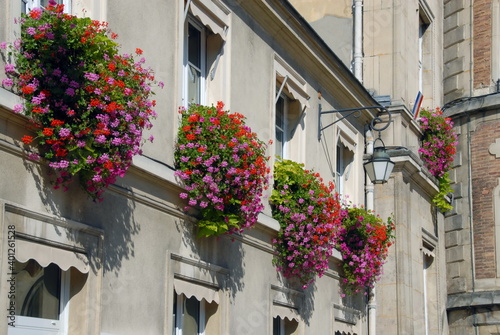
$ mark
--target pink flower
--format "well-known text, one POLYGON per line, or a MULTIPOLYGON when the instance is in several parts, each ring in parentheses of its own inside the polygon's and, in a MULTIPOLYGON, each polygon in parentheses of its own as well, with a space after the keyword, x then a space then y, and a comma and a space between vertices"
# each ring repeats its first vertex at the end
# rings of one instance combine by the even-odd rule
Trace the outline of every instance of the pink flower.
POLYGON ((12 87, 14 83, 12 78, 6 78, 2 80, 2 86, 8 87, 12 87))
POLYGON ((15 72, 15 65, 9 63, 7 64, 6 64, 4 68, 6 73, 11 73, 15 72))

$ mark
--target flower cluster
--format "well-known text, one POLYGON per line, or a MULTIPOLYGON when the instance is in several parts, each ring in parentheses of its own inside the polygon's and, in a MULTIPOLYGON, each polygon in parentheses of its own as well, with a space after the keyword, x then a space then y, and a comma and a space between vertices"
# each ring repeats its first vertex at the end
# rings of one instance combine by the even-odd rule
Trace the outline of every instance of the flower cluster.
POLYGON ((352 207, 347 209, 343 209, 343 216, 342 223, 339 229, 336 248, 341 252, 344 263, 343 264, 345 289, 348 294, 356 293, 367 287, 373 287, 375 282, 382 272, 382 266, 388 254, 388 249, 393 243, 395 226, 390 217, 385 225, 382 219, 371 211, 361 207, 352 207))
POLYGON ((265 156, 266 144, 258 139, 257 135, 245 124, 243 115, 223 110, 223 103, 219 102, 216 107, 210 107, 191 104, 188 110, 180 108, 182 120, 179 130, 175 153, 176 175, 182 179, 186 187, 186 193, 180 193, 181 198, 187 199, 189 205, 186 209, 195 206, 201 208, 201 218, 198 222, 198 236, 218 235, 227 232, 235 232, 251 226, 257 221, 258 215, 263 208, 261 198, 263 190, 267 188, 269 169, 266 164, 269 157, 265 156))
POLYGON ((458 143, 457 136, 453 129, 453 123, 450 118, 444 117, 439 109, 433 111, 421 110, 420 127, 423 132, 422 143, 422 147, 418 150, 424 162, 430 173, 438 179, 440 191, 434 198, 434 203, 444 211, 452 208, 443 198, 451 192, 450 182, 448 172, 450 170, 456 151, 456 147, 458 143))
POLYGON ((424 134, 422 140, 422 146, 419 151, 427 167, 431 174, 437 177, 442 177, 446 172, 450 170, 451 164, 453 162, 456 151, 457 141, 457 136, 453 129, 453 123, 450 118, 444 117, 439 109, 432 111, 421 110, 420 127, 424 134))
MULTIPOLYGON (((39 145, 41 155, 56 172, 55 187, 65 186, 77 174, 80 178, 81 184, 91 197, 101 200, 104 189, 125 173, 132 161, 132 157, 141 151, 143 129, 151 128, 151 119, 157 115, 152 109, 155 103, 148 98, 152 93, 150 85, 154 80, 152 70, 144 67, 145 58, 135 61, 132 55, 118 53, 118 44, 113 41, 117 35, 109 31, 106 23, 65 14, 63 5, 58 5, 52 0, 44 10, 36 8, 21 17, 21 38, 10 45, 2 43, 0 47, 8 52, 8 57, 15 60, 15 64, 7 64, 5 70, 8 76, 2 83, 4 87, 10 87, 25 99, 24 106, 17 105, 13 112, 23 112, 31 118, 36 137, 27 135, 22 138, 23 143, 35 143, 39 145)), ((140 57, 142 50, 136 48, 136 55, 140 57)), ((34 155, 30 158, 41 158, 34 155)))
POLYGON ((304 169, 303 165, 289 160, 276 161, 274 168, 274 187, 270 200, 272 207, 273 217, 280 223, 281 227, 277 237, 273 242, 277 254, 273 262, 285 277, 297 277, 305 287, 314 281, 317 275, 321 277, 328 267, 328 260, 335 245, 335 235, 341 220, 341 207, 338 195, 334 193, 334 186, 331 182, 326 186, 319 174, 304 169))

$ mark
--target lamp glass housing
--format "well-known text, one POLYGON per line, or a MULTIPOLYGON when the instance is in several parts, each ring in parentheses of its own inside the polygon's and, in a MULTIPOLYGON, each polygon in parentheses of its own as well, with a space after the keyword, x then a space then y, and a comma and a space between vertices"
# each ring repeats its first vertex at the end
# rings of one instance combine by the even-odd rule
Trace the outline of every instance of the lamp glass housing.
POLYGON ((386 183, 389 179, 393 169, 395 165, 395 163, 391 161, 389 156, 386 151, 385 146, 383 147, 378 147, 374 148, 374 152, 372 158, 368 162, 364 163, 364 168, 370 179, 374 184, 381 184, 386 183))

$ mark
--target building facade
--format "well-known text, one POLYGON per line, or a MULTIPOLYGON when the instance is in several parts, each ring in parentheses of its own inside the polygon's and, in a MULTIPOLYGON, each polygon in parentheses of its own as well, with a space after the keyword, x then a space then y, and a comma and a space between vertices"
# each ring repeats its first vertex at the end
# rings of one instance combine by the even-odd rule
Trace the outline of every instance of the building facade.
MULTIPOLYGON (((275 0, 243 1, 202 0, 136 1, 63 1, 67 12, 109 22, 125 52, 141 48, 159 80, 165 82, 165 89, 156 91, 158 117, 151 132, 155 138, 134 161, 128 172, 106 191, 103 202, 92 202, 76 183, 66 191, 52 189, 48 165, 27 160, 29 149, 20 141, 29 119, 12 111, 21 98, 4 88, 0 88, 0 209, 0 281, 1 318, 10 322, 0 324, 0 334, 371 334, 385 328, 396 334, 427 328, 430 334, 435 328, 445 333, 442 281, 443 249, 441 215, 432 210, 430 200, 438 188, 423 169, 415 153, 420 133, 406 105, 393 103, 390 130, 383 132, 385 144, 407 147, 392 154, 396 169, 387 185, 374 187, 366 179, 362 163, 377 134, 366 131, 376 113, 371 110, 341 120, 337 114, 319 115, 319 110, 358 108, 380 105, 329 46, 288 2, 275 0), (397 244, 392 250, 384 276, 369 304, 363 295, 344 297, 340 284, 342 260, 338 252, 330 260, 330 270, 306 289, 282 277, 273 265, 273 241, 279 228, 267 204, 255 227, 242 234, 212 238, 196 238, 196 218, 181 211, 185 203, 179 196, 184 187, 174 174, 174 148, 179 121, 178 108, 193 102, 208 105, 223 101, 228 109, 246 115, 248 124, 263 140, 272 139, 276 143, 267 150, 272 162, 277 155, 300 162, 338 184, 336 189, 356 204, 374 208, 385 218, 393 213, 397 226, 397 244), (321 131, 317 129, 336 121, 335 125, 321 131)), ((20 35, 13 19, 34 7, 48 5, 43 1, 0 0, 0 40, 11 41, 20 35)))
POLYGON ((437 1, 404 1, 391 2, 360 0, 345 2, 341 8, 329 6, 323 1, 295 0, 291 1, 314 27, 318 26, 320 35, 328 42, 329 36, 341 31, 339 25, 348 25, 351 30, 350 38, 342 45, 346 55, 344 62, 379 102, 388 107, 392 114, 391 125, 380 134, 396 166, 388 184, 374 187, 374 209, 383 216, 393 212, 397 227, 396 244, 385 267, 385 273, 377 285, 374 299, 369 308, 375 310, 375 324, 369 331, 386 334, 448 334, 446 283, 447 277, 445 242, 444 217, 432 205, 431 200, 436 190, 436 181, 423 169, 418 153, 421 134, 413 114, 418 91, 424 96, 422 107, 432 108, 441 106, 443 99, 442 78, 443 68, 442 58, 443 34, 443 4, 437 1), (327 22, 336 22, 325 28, 327 22))
POLYGON ((461 3, 450 1, 445 3, 445 36, 444 55, 445 65, 444 98, 444 113, 453 119, 459 138, 460 151, 454 172, 455 188, 454 196, 455 208, 445 220, 447 248, 448 288, 448 303, 450 330, 457 334, 494 334, 500 332, 499 319, 500 276, 498 263, 499 255, 499 228, 498 177, 500 169, 497 150, 499 120, 498 51, 498 31, 499 1, 468 1, 461 3))
MULTIPOLYGON (((352 28, 353 42, 342 43, 347 55, 344 61, 357 75, 367 89, 392 105, 412 110, 417 91, 424 95, 422 107, 429 108, 442 107, 445 115, 452 118, 459 138, 459 145, 452 176, 454 193, 450 195, 454 209, 446 214, 444 221, 439 220, 436 235, 446 250, 431 254, 424 250, 422 268, 405 266, 415 288, 420 278, 426 278, 437 260, 441 258, 437 272, 446 285, 437 289, 447 295, 446 314, 443 309, 443 300, 434 300, 439 310, 437 318, 424 320, 425 327, 411 328, 415 321, 407 323, 405 315, 415 315, 415 304, 405 305, 377 321, 392 329, 392 333, 432 333, 448 329, 451 334, 494 334, 498 333, 498 205, 498 136, 499 48, 498 21, 500 5, 498 1, 410 1, 406 2, 356 1, 345 3, 341 9, 321 1, 292 1, 305 17, 328 42, 328 34, 340 30, 334 23, 325 28, 325 22, 346 20, 345 24, 352 28), (356 43, 357 29, 362 31, 362 44, 356 43), (432 330, 428 328, 431 324, 440 325, 432 330), (413 313, 405 313, 413 308, 413 313)), ((394 145, 406 142, 396 135, 394 145)), ((431 286, 424 283, 422 293, 431 286)), ((417 292, 410 300, 419 298, 417 292)))

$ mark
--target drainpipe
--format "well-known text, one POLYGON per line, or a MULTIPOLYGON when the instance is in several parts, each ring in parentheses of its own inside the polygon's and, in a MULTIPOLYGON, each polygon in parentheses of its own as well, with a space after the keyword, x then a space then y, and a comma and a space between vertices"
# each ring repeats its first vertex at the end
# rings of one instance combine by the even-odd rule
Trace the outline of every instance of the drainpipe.
POLYGON ((362 14, 363 0, 354 0, 353 10, 354 22, 354 32, 353 50, 354 48, 353 57, 353 71, 356 78, 362 83, 363 81, 363 50, 362 46, 363 40, 362 36, 363 32, 363 18, 362 14))
MULTIPOLYGON (((376 294, 375 287, 369 290, 367 309, 368 309, 368 335, 376 335, 376 294)), ((370 210, 374 210, 374 186, 367 174, 365 174, 365 187, 366 209, 370 210)), ((369 128, 365 133, 366 149, 366 154, 373 155, 374 138, 372 132, 369 128)))
MULTIPOLYGON (((472 183, 472 163, 471 156, 472 152, 471 145, 471 121, 470 112, 467 112, 467 143, 468 165, 468 190, 469 214, 468 218, 469 222, 470 253, 471 263, 471 287, 473 296, 476 290, 475 283, 475 265, 474 242, 474 233, 473 216, 472 183)), ((474 334, 477 335, 479 334, 477 320, 477 311, 475 308, 473 311, 473 324, 474 334)))

